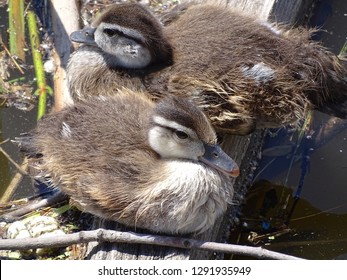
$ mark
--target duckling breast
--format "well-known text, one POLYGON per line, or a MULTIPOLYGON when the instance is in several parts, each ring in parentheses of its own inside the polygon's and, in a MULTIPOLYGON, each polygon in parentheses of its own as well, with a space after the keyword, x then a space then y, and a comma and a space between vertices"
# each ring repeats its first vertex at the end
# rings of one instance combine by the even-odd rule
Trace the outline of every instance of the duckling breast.
POLYGON ((134 226, 150 228, 152 231, 183 234, 194 232, 203 232, 213 226, 217 218, 221 216, 226 210, 228 204, 232 202, 233 196, 232 179, 222 173, 210 168, 205 165, 190 161, 177 161, 167 160, 165 163, 165 168, 160 178, 156 178, 157 184, 153 187, 147 189, 143 189, 137 196, 136 211, 134 226))
POLYGON ((132 71, 120 70, 112 67, 110 63, 113 59, 108 59, 109 56, 96 46, 81 46, 77 51, 70 56, 69 62, 67 68, 67 77, 69 92, 74 100, 83 100, 89 97, 102 95, 105 96, 117 94, 119 89, 124 88, 135 91, 143 91, 144 87, 140 72, 138 75, 132 71))

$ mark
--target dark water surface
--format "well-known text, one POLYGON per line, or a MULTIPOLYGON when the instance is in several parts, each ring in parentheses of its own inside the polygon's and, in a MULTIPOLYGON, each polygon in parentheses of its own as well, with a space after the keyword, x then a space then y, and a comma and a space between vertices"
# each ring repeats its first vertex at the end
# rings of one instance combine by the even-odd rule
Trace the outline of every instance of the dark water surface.
MULTIPOLYGON (((37 111, 35 107, 29 111, 17 109, 16 105, 7 109, 0 98, 0 143, 6 140, 9 140, 1 146, 9 155, 13 160, 19 164, 21 164, 23 160, 23 156, 19 154, 18 147, 10 141, 13 140, 21 134, 30 130, 35 127, 37 111)), ((0 151, 0 197, 2 196, 13 177, 17 171, 13 164, 9 162, 5 156, 0 151)), ((23 75, 14 67, 10 69, 10 75, 9 80, 20 78, 24 78, 26 84, 31 84, 35 91, 36 83, 34 80, 35 75, 30 56, 30 52, 26 54, 27 63, 23 68, 26 75, 23 75)), ((0 31, 4 43, 8 46, 8 35, 7 31, 8 27, 8 19, 7 6, 0 7, 0 31)), ((24 177, 15 194, 12 198, 27 197, 33 193, 33 188, 31 185, 30 179, 24 177)), ((19 106, 29 108, 28 104, 24 104, 21 106, 21 101, 15 102, 19 106)), ((3 51, 2 47, 0 45, 0 51, 3 51)))
MULTIPOLYGON (((28 112, 24 111, 14 108, 0 108, 0 142, 1 142, 7 139, 13 140, 17 137, 22 133, 26 132, 35 127, 36 123, 36 110, 34 109, 28 112)), ((14 167, 0 152, 0 197, 5 191, 5 189, 17 171, 16 167, 14 167)), ((23 160, 23 156, 18 152, 18 147, 10 141, 6 142, 0 146, 11 156, 11 158, 15 161, 20 164, 23 160)), ((25 197, 30 196, 33 192, 33 187, 31 186, 31 182, 28 178, 24 177, 24 179, 16 192, 14 198, 25 197)))
MULTIPOLYGON (((254 244, 261 245, 268 249, 290 254, 309 259, 343 259, 347 257, 347 121, 330 117, 316 111, 313 116, 313 121, 302 140, 298 143, 298 133, 283 129, 276 131, 272 130, 266 139, 263 150, 263 155, 252 186, 241 218, 243 226, 232 233, 232 242, 239 239, 241 244, 254 244)), ((327 1, 317 1, 316 9, 311 21, 311 27, 320 26, 327 31, 318 33, 317 39, 322 40, 325 45, 338 54, 347 38, 347 1, 327 1)))

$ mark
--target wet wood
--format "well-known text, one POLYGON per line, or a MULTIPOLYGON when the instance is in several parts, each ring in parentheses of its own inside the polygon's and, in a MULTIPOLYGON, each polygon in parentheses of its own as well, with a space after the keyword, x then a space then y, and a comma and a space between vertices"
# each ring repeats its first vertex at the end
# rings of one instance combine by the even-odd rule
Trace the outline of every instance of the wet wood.
POLYGON ((264 1, 260 0, 228 0, 229 5, 236 7, 241 10, 245 11, 251 15, 256 15, 262 19, 266 20, 267 19, 278 22, 291 25, 303 23, 308 16, 314 6, 315 0, 300 1, 290 0, 287 1, 283 0, 268 0, 264 1))
POLYGON ((251 15, 256 15, 260 18, 266 20, 270 15, 272 9, 276 0, 264 0, 266 1, 260 0, 227 0, 228 4, 229 5, 238 9, 251 15))
MULTIPOLYGON (((241 175, 234 184, 235 194, 235 204, 230 206, 225 216, 216 222, 214 228, 201 235, 193 235, 187 236, 196 239, 208 241, 225 242, 229 235, 229 229, 237 225, 236 213, 240 210, 240 206, 258 162, 264 135, 263 131, 257 131, 249 136, 240 137, 240 136, 225 135, 222 146, 224 150, 240 164, 241 171, 241 175)), ((159 246, 124 244, 113 244, 107 243, 99 244, 95 242, 87 244, 86 259, 140 259, 144 260, 155 259, 215 259, 222 258, 223 254, 216 254, 199 250, 193 250, 181 249, 159 246)), ((275 0, 224 0, 229 4, 246 11, 251 14, 258 14, 262 19, 275 18, 277 21, 291 23, 296 21, 304 12, 304 7, 308 7, 307 3, 313 1, 275 0)), ((106 228, 120 230, 133 230, 125 227, 114 222, 105 221, 95 218, 94 223, 94 228, 106 228)), ((147 233, 144 231, 137 231, 143 233, 147 233)))
POLYGON ((292 0, 286 1, 275 1, 270 13, 269 18, 271 20, 280 22, 285 24, 294 25, 299 25, 301 24, 306 25, 307 19, 309 18, 313 8, 316 1, 315 0, 299 1, 292 0))

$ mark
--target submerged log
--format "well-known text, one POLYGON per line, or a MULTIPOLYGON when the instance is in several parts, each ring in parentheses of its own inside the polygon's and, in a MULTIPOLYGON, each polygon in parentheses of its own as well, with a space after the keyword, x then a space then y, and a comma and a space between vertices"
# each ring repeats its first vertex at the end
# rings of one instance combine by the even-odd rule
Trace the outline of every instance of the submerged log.
MULTIPOLYGON (((224 134, 222 148, 240 164, 241 171, 241 175, 234 183, 234 187, 236 195, 235 200, 235 204, 230 206, 223 218, 219 219, 211 229, 200 235, 196 235, 188 236, 196 239, 208 241, 223 242, 227 241, 229 229, 237 225, 237 214, 240 210, 242 201, 259 159, 264 134, 263 131, 256 131, 252 135, 243 137, 239 136, 225 135, 224 134)), ((223 255, 204 251, 172 248, 168 247, 130 244, 115 244, 90 242, 87 247, 85 258, 90 259, 156 259, 211 259, 222 258, 223 255)), ((303 17, 308 7, 310 7, 313 1, 276 0, 224 0, 228 5, 235 6, 252 14, 257 14, 263 19, 272 18, 279 22, 289 23, 298 22, 298 19, 303 17)), ((133 231, 133 229, 129 229, 120 224, 95 218, 93 228, 101 228, 133 231)), ((147 233, 141 230, 136 232, 147 233)))

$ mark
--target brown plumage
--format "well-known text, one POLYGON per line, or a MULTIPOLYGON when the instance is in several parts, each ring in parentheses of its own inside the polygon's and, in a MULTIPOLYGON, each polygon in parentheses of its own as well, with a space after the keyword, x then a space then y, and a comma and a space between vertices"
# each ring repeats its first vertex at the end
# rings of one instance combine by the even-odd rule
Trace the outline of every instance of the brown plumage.
POLYGON ((21 149, 28 155, 30 164, 38 171, 37 178, 65 192, 81 209, 106 219, 117 221, 129 226, 143 228, 158 232, 177 233, 200 232, 212 226, 216 218, 222 214, 233 197, 233 189, 229 176, 238 176, 239 170, 235 162, 224 153, 216 144, 216 135, 205 115, 191 102, 184 98, 168 97, 155 104, 141 93, 136 93, 123 89, 113 96, 103 97, 91 97, 86 101, 78 103, 59 112, 51 114, 40 121, 36 129, 29 135, 19 140, 21 149))
MULTIPOLYGON (((90 95, 107 93, 114 94, 110 88, 118 89, 119 85, 135 89, 145 89, 153 98, 161 98, 167 94, 190 97, 205 111, 218 131, 240 134, 247 134, 257 127, 276 127, 295 122, 303 118, 307 109, 315 108, 343 118, 347 118, 347 72, 345 63, 318 43, 309 40, 314 30, 285 28, 241 14, 219 4, 207 4, 192 3, 177 7, 172 13, 166 13, 163 21, 166 25, 158 35, 157 39, 165 43, 160 46, 171 46, 172 52, 168 52, 158 60, 152 60, 136 57, 141 63, 135 67, 134 61, 128 65, 117 66, 116 55, 106 54, 101 47, 84 45, 71 57, 68 72, 71 93, 77 98, 84 98, 90 95)), ((104 21, 117 22, 113 27, 119 36, 125 35, 128 39, 135 29, 146 39, 145 22, 137 22, 138 14, 129 12, 125 21, 119 22, 116 15, 119 7, 130 10, 138 4, 115 5, 100 16, 94 24, 98 33, 104 27, 99 25, 104 21), (119 28, 121 24, 125 29, 119 28)), ((143 46, 151 50, 151 44, 139 42, 143 46)), ((157 21, 154 16, 148 16, 149 22, 157 21)), ((104 45, 98 42, 101 37, 95 37, 95 42, 99 45, 104 45)), ((106 26, 112 29, 112 24, 106 26)))
POLYGON ((69 89, 74 99, 83 99, 87 96, 105 94, 113 94, 123 87, 135 90, 144 90, 142 78, 144 74, 167 66, 172 64, 172 48, 163 32, 161 25, 150 12, 141 5, 131 4, 123 4, 119 5, 112 5, 93 22, 92 27, 88 27, 80 31, 75 32, 70 36, 73 41, 85 43, 71 56, 68 68, 68 73, 69 89), (116 58, 123 56, 117 52, 116 45, 120 45, 124 52, 124 59, 134 57, 133 61, 120 61, 116 58), (148 53, 137 53, 136 45, 143 46, 143 50, 148 50, 148 53), (127 29, 129 34, 124 34, 123 27, 127 29), (139 66, 137 62, 145 64, 139 66), (133 40, 127 40, 132 36, 133 40), (143 66, 146 70, 142 71, 143 66), (97 41, 98 45, 94 42, 97 41))

